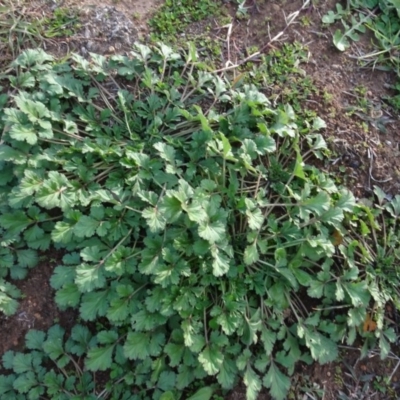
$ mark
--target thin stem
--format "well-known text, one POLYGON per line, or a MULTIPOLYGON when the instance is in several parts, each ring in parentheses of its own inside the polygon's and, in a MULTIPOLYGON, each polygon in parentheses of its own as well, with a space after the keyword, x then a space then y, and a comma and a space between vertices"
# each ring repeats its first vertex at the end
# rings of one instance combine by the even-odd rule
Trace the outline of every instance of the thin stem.
POLYGON ((53 128, 53 131, 61 134, 71 138, 80 141, 82 141, 85 140, 81 137, 77 135, 69 133, 66 132, 55 128, 53 128))
MULTIPOLYGON (((188 88, 190 79, 188 78, 187 77, 187 82, 182 95, 181 97, 181 101, 183 102, 185 98, 186 92, 188 88)), ((188 75, 191 76, 192 76, 195 64, 191 64, 190 70, 188 75)))
POLYGON ((39 140, 43 142, 50 143, 58 145, 69 146, 70 144, 70 142, 61 140, 61 139, 57 141, 58 140, 50 139, 49 139, 38 137, 38 141, 39 140))
POLYGON ((96 176, 89 182, 87 183, 90 183, 94 181, 98 182, 102 177, 109 174, 114 168, 114 166, 110 166, 112 167, 109 167, 102 172, 96 176))
POLYGON ((98 267, 99 267, 104 264, 106 260, 110 257, 125 240, 129 237, 133 230, 133 228, 131 228, 129 232, 117 243, 103 259, 99 262, 98 267))
POLYGON ((134 291, 129 297, 129 299, 130 299, 136 295, 138 293, 149 284, 147 283, 144 284, 134 291))
POLYGON ((204 329, 204 333, 207 346, 209 342, 208 337, 207 329, 206 316, 206 308, 204 308, 203 311, 203 317, 204 329))

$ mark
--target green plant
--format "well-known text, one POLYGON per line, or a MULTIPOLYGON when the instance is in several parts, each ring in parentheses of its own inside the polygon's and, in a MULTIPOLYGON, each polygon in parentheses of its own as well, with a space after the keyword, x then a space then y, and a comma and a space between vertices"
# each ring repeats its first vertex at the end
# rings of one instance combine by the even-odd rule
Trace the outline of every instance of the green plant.
POLYGON ((40 19, 32 18, 31 14, 26 12, 23 2, 14 2, 10 0, 6 0, 1 6, 0 21, 0 50, 2 54, 1 68, 6 69, 11 61, 26 48, 35 48, 42 47, 44 41, 49 38, 64 36, 69 36, 76 32, 79 26, 78 19, 76 12, 66 8, 56 8, 52 16, 46 16, 40 19))
POLYGON ((399 55, 400 43, 399 32, 400 24, 399 11, 400 9, 398 4, 395 6, 393 1, 389 0, 385 1, 380 1, 379 6, 380 12, 377 18, 370 22, 367 26, 374 34, 378 51, 374 51, 368 54, 359 57, 359 60, 366 66, 371 65, 375 68, 382 69, 394 69, 397 75, 400 76, 400 66, 399 55))
MULTIPOLYGON (((353 343, 358 333, 366 337, 365 349, 377 339, 384 357, 394 333, 382 321, 372 335, 361 331, 373 297, 381 308, 398 294, 387 290, 385 277, 363 268, 356 241, 348 240, 344 222, 352 224, 357 234, 362 214, 373 212, 358 205, 350 191, 338 188, 328 176, 306 162, 314 158, 322 159, 328 150, 319 130, 326 126, 320 118, 298 119, 291 105, 272 106, 265 95, 251 84, 238 88, 218 76, 206 72, 193 46, 183 55, 162 44, 152 48, 137 44, 130 56, 92 56, 91 62, 75 54, 69 62, 58 62, 41 50, 27 50, 14 61, 8 81, 15 93, 2 108, 2 125, 0 205, 1 250, 9 263, 0 266, 1 275, 22 274, 37 261, 37 251, 54 247, 65 252, 63 263, 55 268, 51 281, 59 308, 77 307, 83 323, 93 322, 93 333, 77 325, 68 338, 57 325, 47 333, 29 333, 26 354, 6 353, 2 364, 15 375, 0 377, 1 399, 35 399, 52 389, 52 398, 75 398, 156 399, 188 399, 201 386, 194 398, 208 400, 218 386, 227 391, 243 378, 249 400, 254 400, 263 385, 275 399, 285 399, 297 361, 326 363, 337 359, 339 341, 353 343), (99 371, 106 371, 105 383, 95 381, 99 371), (50 357, 61 373, 48 371, 50 357), (19 253, 29 254, 28 262, 19 260, 19 253), (346 242, 336 243, 338 233, 346 237, 346 242), (79 346, 75 335, 86 338, 79 346)), ((380 263, 383 275, 392 266, 380 263)))
POLYGON ((239 20, 240 19, 248 18, 248 7, 245 7, 246 0, 236 0, 237 6, 236 16, 239 20))
POLYGON ((43 34, 46 38, 59 37, 65 37, 73 35, 76 31, 79 26, 79 20, 76 14, 76 11, 70 9, 64 8, 56 8, 52 16, 44 18, 41 22, 43 26, 43 34))
POLYGON ((372 384, 375 390, 379 391, 381 393, 386 394, 388 389, 389 379, 389 377, 376 376, 372 384))
POLYGON ((3 54, 2 59, 2 63, 5 62, 5 65, 1 64, 2 68, 7 66, 25 47, 40 47, 44 39, 41 33, 39 22, 30 20, 29 16, 25 15, 24 10, 19 8, 12 1, 6 1, 4 5, 1 5, 0 22, 0 49, 3 54))
POLYGON ((324 90, 323 93, 323 98, 326 103, 330 104, 332 101, 334 97, 332 93, 331 93, 326 90, 324 90))
MULTIPOLYGON (((0 309, 6 316, 12 315, 17 311, 18 305, 17 299, 21 297, 21 292, 13 285, 11 283, 7 282, 2 278, 0 278, 0 309)), ((1 248, 0 253, 6 253, 1 248)), ((5 255, 8 256, 8 254, 5 255)))
POLYGON ((338 3, 336 5, 336 12, 331 10, 322 18, 322 22, 326 24, 332 24, 339 20, 340 20, 344 28, 344 30, 337 29, 333 36, 333 42, 338 50, 343 51, 350 47, 349 38, 353 41, 359 41, 359 33, 365 33, 367 24, 371 22, 371 14, 359 12, 358 14, 354 15, 350 12, 350 2, 346 10, 338 3))
POLYGON ((300 19, 300 21, 302 25, 302 26, 307 27, 311 26, 311 20, 309 16, 302 16, 300 19))
POLYGON ((297 377, 295 381, 292 380, 292 386, 287 396, 287 399, 292 400, 296 400, 300 398, 317 400, 315 399, 323 399, 324 395, 324 390, 322 390, 318 384, 312 382, 312 377, 303 374, 297 377))
POLYGON ((132 18, 135 20, 140 20, 140 14, 141 13, 135 12, 133 13, 132 14, 132 18))
MULTIPOLYGON (((301 43, 295 42, 291 44, 284 43, 279 49, 271 50, 267 55, 263 56, 261 62, 256 66, 253 64, 246 65, 242 70, 248 72, 244 79, 245 82, 255 82, 266 91, 267 95, 274 100, 275 103, 281 102, 290 104, 296 113, 301 130, 303 126, 302 120, 312 119, 316 117, 315 112, 309 110, 304 106, 309 98, 318 91, 313 81, 310 77, 305 75, 305 71, 301 68, 301 64, 307 61, 307 50, 301 43)), ((253 49, 249 49, 250 54, 253 49)))
POLYGON ((400 109, 400 82, 396 82, 396 84, 391 86, 391 90, 392 88, 395 92, 395 94, 393 95, 388 95, 383 97, 384 100, 393 107, 394 110, 399 111, 400 109))
POLYGON ((350 13, 349 8, 344 9, 342 5, 339 3, 336 4, 336 11, 330 10, 322 17, 322 22, 325 24, 329 25, 341 20, 350 16, 350 13))
POLYGON ((219 43, 213 40, 207 35, 196 35, 193 37, 189 36, 188 39, 195 44, 196 48, 198 49, 199 57, 211 65, 215 63, 221 56, 222 51, 221 47, 219 43))
POLYGON ((339 400, 348 400, 356 398, 371 398, 375 397, 379 398, 382 393, 385 399, 395 399, 398 397, 390 382, 391 378, 378 375, 374 373, 363 373, 359 369, 355 369, 360 359, 358 359, 355 366, 351 366, 345 362, 343 365, 346 377, 347 377, 342 388, 339 392, 339 400))
MULTIPOLYGON (((396 285, 391 285, 390 282, 394 282, 399 278, 400 270, 400 253, 396 246, 399 236, 398 217, 400 214, 400 196, 397 195, 392 199, 378 187, 374 187, 374 191, 377 199, 377 204, 373 213, 363 206, 361 208, 368 218, 364 224, 360 222, 360 232, 362 236, 362 244, 367 247, 363 251, 366 257, 362 260, 369 263, 369 267, 366 272, 371 274, 371 278, 381 284, 381 296, 387 296, 395 304, 396 308, 400 306, 400 292, 396 285), (366 235, 370 232, 372 237, 370 241, 366 241, 366 235), (381 230, 380 236, 376 233, 381 230), (368 252, 370 252, 370 256, 368 258, 368 252)), ((354 221, 359 218, 358 213, 354 217, 354 221)), ((383 304, 384 300, 377 303, 383 304)))
POLYGON ((180 33, 191 23, 203 20, 217 13, 218 7, 217 3, 211 0, 200 0, 196 1, 192 0, 182 0, 178 1, 174 0, 166 0, 166 1, 149 21, 149 24, 153 30, 157 37, 167 38, 173 38, 176 34, 180 33))
POLYGON ((400 22, 399 13, 400 9, 399 4, 396 0, 349 0, 345 9, 338 3, 336 6, 336 11, 331 10, 323 17, 322 21, 326 24, 332 24, 340 20, 345 28, 343 32, 338 29, 334 35, 334 43, 337 48, 342 51, 347 49, 350 45, 349 39, 356 41, 360 39, 358 33, 364 33, 366 29, 372 31, 375 37, 375 44, 378 49, 367 54, 358 57, 358 60, 362 62, 365 66, 370 66, 381 69, 394 69, 399 76, 399 56, 398 52, 400 44, 399 33, 400 22))
POLYGON ((341 390, 339 390, 339 400, 349 400, 353 398, 367 398, 370 394, 371 384, 373 377, 371 374, 359 375, 354 368, 347 363, 343 363, 344 370, 340 371, 342 376, 344 371, 347 378, 346 380, 342 379, 341 384, 341 390))

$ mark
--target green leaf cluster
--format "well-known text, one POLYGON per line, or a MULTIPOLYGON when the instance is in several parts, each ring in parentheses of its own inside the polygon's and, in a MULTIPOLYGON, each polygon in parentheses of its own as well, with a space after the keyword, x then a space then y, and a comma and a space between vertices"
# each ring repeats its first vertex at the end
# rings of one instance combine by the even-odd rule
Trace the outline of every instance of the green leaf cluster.
POLYGON ((199 21, 203 21, 210 17, 218 14, 218 8, 222 6, 210 0, 200 0, 196 1, 190 0, 181 0, 178 4, 172 0, 166 0, 160 8, 154 14, 148 23, 157 37, 168 37, 169 41, 176 39, 176 35, 183 33, 186 26, 199 21))
MULTIPOLYGON (((344 235, 353 211, 361 209, 350 192, 339 188, 326 174, 305 162, 308 157, 322 158, 328 149, 318 130, 325 126, 320 118, 309 121, 300 133, 298 117, 289 105, 275 109, 263 93, 250 84, 233 89, 227 80, 206 71, 198 61, 194 47, 181 54, 162 44, 152 48, 138 44, 129 56, 104 57, 93 54, 90 61, 76 55, 61 64, 42 51, 27 50, 12 64, 21 79, 8 78, 15 91, 3 111, 4 136, 0 149, 0 166, 9 176, 0 187, 0 223, 5 264, 0 264, 0 277, 22 275, 38 261, 37 251, 58 248, 65 254, 50 280, 59 309, 77 308, 81 320, 69 336, 57 325, 46 333, 33 331, 27 335, 27 354, 6 353, 2 365, 13 373, 0 378, 0 394, 5 398, 96 398, 92 393, 117 399, 210 399, 214 386, 194 392, 196 384, 210 376, 225 391, 242 381, 247 385, 247 399, 255 399, 263 386, 278 400, 286 397, 297 361, 329 362, 337 358, 337 342, 352 342, 363 323, 369 303, 376 293, 369 276, 358 265, 357 241, 335 244, 334 232, 344 235), (110 379, 105 388, 98 388, 91 374, 103 370, 110 379), (95 332, 88 331, 85 324, 101 324, 95 332), (54 372, 46 369, 50 359, 58 367, 54 372), (338 306, 341 311, 332 321, 331 310, 338 306), (311 309, 305 305, 305 298, 313 301, 311 309)), ((382 326, 380 339, 383 349, 393 336, 382 326)), ((397 215, 397 202, 386 210, 397 215)), ((9 314, 16 305, 7 305, 9 314)))
POLYGON ((345 9, 340 3, 336 3, 336 10, 329 10, 327 14, 322 17, 322 22, 328 25, 333 24, 339 20, 343 26, 343 29, 337 29, 333 36, 333 44, 341 51, 347 50, 351 45, 351 41, 358 41, 360 38, 360 33, 364 34, 368 28, 374 36, 374 44, 377 49, 358 58, 366 66, 386 70, 392 69, 399 77, 400 69, 399 58, 395 51, 398 47, 400 43, 400 39, 398 33, 400 25, 400 3, 396 0, 349 0, 345 9))

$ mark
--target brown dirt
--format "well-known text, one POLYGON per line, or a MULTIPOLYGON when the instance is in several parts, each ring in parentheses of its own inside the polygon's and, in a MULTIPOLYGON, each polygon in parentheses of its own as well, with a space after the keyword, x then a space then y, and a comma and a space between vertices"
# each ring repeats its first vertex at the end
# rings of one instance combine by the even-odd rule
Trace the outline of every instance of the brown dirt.
MULTIPOLYGON (((327 0, 314 7, 310 6, 302 11, 298 16, 295 23, 288 27, 286 22, 291 14, 301 9, 303 1, 298 0, 292 1, 250 0, 250 20, 234 23, 231 38, 231 46, 239 50, 240 54, 246 54, 244 49, 256 45, 264 54, 286 42, 297 41, 306 45, 309 52, 309 62, 301 66, 313 80, 321 94, 308 98, 304 106, 314 111, 325 120, 328 126, 324 133, 325 138, 335 153, 330 163, 325 166, 327 170, 343 178, 345 184, 353 189, 357 197, 370 196, 374 185, 380 186, 383 190, 394 195, 399 192, 400 184, 399 118, 384 101, 384 97, 390 97, 393 93, 387 86, 394 83, 395 78, 394 74, 360 67, 354 58, 356 54, 367 54, 373 49, 371 45, 372 35, 361 35, 361 40, 344 53, 337 50, 332 44, 332 34, 337 27, 326 29, 321 26, 321 16, 335 7, 337 0, 327 0), (381 121, 391 121, 385 124, 386 133, 382 133, 376 126, 381 121), (284 33, 275 41, 270 40, 282 32, 284 33), (361 94, 357 92, 357 88, 364 88, 361 94), (359 103, 367 105, 362 110, 359 103), (349 112, 353 107, 353 114, 349 112)), ((241 57, 236 54, 232 61, 236 64, 241 57)))
MULTIPOLYGON (((389 73, 362 69, 350 55, 370 50, 370 37, 366 36, 348 51, 341 53, 332 46, 332 33, 335 28, 325 29, 321 27, 321 15, 333 8, 337 0, 326 0, 316 7, 309 7, 298 16, 297 22, 287 29, 285 19, 302 7, 303 0, 248 0, 250 19, 232 19, 232 32, 228 36, 226 28, 216 26, 213 32, 213 39, 225 42, 221 67, 238 63, 249 55, 247 49, 255 45, 264 53, 286 41, 291 42, 296 40, 308 46, 309 62, 301 66, 313 80, 320 91, 304 103, 307 107, 316 111, 328 124, 324 134, 334 153, 332 160, 323 167, 343 178, 345 184, 352 187, 358 197, 369 195, 374 184, 378 185, 388 192, 396 195, 400 189, 399 119, 385 103, 383 97, 392 95, 386 84, 393 82, 394 77, 389 73), (373 108, 380 108, 383 116, 393 120, 386 125, 387 133, 382 133, 373 125, 378 121, 373 108), (366 109, 356 110, 358 114, 349 114, 348 107, 359 107, 360 101, 367 105, 366 109), (271 38, 283 31, 279 40, 271 42, 271 38), (361 86, 366 87, 362 94, 354 90, 361 86)), ((158 4, 159 0, 108 0, 97 3, 93 0, 64 0, 62 7, 80 7, 83 27, 74 38, 55 39, 47 42, 47 47, 58 53, 73 50, 81 51, 83 45, 87 51, 95 50, 103 54, 123 52, 129 49, 130 42, 122 39, 127 31, 128 39, 142 39, 148 32, 146 21, 158 4), (116 20, 125 16, 125 22, 129 29, 118 38, 111 38, 106 31, 93 29, 88 34, 84 27, 95 28, 98 12, 107 6, 116 20), (93 49, 86 49, 89 41, 95 42, 93 49)), ((390 376, 395 369, 397 361, 390 359, 382 362, 378 356, 359 361, 359 353, 355 348, 342 351, 342 361, 325 365, 299 366, 293 377, 293 384, 297 390, 292 399, 307 400, 305 385, 314 384, 315 389, 324 389, 323 400, 337 400, 340 391, 355 399, 391 399, 399 398, 400 367, 393 376, 391 382, 392 393, 381 393, 372 382, 379 376, 390 376), (372 380, 364 392, 360 389, 367 383, 362 379, 369 376, 372 380)), ((25 295, 15 316, 7 318, 0 316, 0 355, 10 349, 21 348, 25 332, 31 328, 46 330, 57 320, 65 327, 70 327, 76 316, 73 311, 60 312, 55 305, 49 279, 55 266, 60 260, 60 253, 49 253, 39 267, 30 271, 28 278, 16 284, 25 295)), ((31 7, 38 16, 51 12, 51 4, 44 0, 31 3, 31 7)), ((227 395, 227 400, 245 400, 245 388, 240 386, 227 395)), ((260 394, 259 400, 267 400, 271 397, 265 392, 260 394)), ((201 24, 190 28, 191 33, 202 30, 201 24)))
POLYGON ((67 329, 74 325, 77 313, 75 311, 69 310, 62 312, 58 309, 54 301, 54 292, 50 286, 49 281, 54 269, 56 265, 61 263, 62 254, 52 251, 41 255, 40 265, 32 269, 24 280, 11 282, 19 288, 24 297, 20 300, 18 309, 15 315, 7 317, 0 313, 0 355, 9 350, 17 350, 23 347, 25 335, 29 329, 46 330, 56 323, 59 323, 67 329))

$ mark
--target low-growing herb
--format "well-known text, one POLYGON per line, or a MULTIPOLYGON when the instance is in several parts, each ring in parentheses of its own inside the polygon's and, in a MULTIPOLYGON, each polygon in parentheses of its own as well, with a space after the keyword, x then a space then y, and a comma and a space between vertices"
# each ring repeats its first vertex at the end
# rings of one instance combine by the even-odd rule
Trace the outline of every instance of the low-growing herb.
MULTIPOLYGON (((151 399, 209 399, 217 386, 227 391, 243 380, 249 400, 254 400, 263 386, 278 400, 286 398, 297 361, 323 363, 336 360, 339 342, 353 343, 362 330, 373 300, 381 307, 397 293, 379 293, 381 278, 362 267, 362 242, 348 240, 348 223, 360 232, 363 212, 374 222, 372 211, 357 205, 350 191, 339 188, 326 174, 304 161, 312 157, 322 159, 328 151, 320 131, 326 124, 319 117, 302 123, 301 134, 295 112, 290 105, 273 107, 268 98, 253 85, 232 87, 226 79, 208 72, 199 61, 192 45, 186 53, 178 53, 163 44, 153 48, 138 44, 129 56, 104 57, 92 54, 90 62, 75 53, 70 61, 61 64, 41 50, 27 50, 12 63, 17 74, 8 77, 14 93, 2 110, 4 131, 0 148, 0 168, 8 178, 1 184, 0 222, 5 265, 0 264, 1 276, 21 277, 36 264, 39 252, 54 247, 65 252, 62 263, 56 267, 50 282, 60 309, 78 308, 82 325, 101 321, 102 328, 93 332, 78 324, 68 337, 59 325, 46 332, 33 331, 27 335, 26 354, 9 352, 3 356, 3 367, 13 372, 0 378, 0 395, 5 399, 74 398, 151 399), (96 373, 104 371, 106 384, 96 383, 96 373), (195 389, 208 376, 206 388, 195 389), (359 211, 359 219, 350 216, 359 211)), ((373 334, 379 339, 383 357, 394 335, 381 320, 373 334)))

